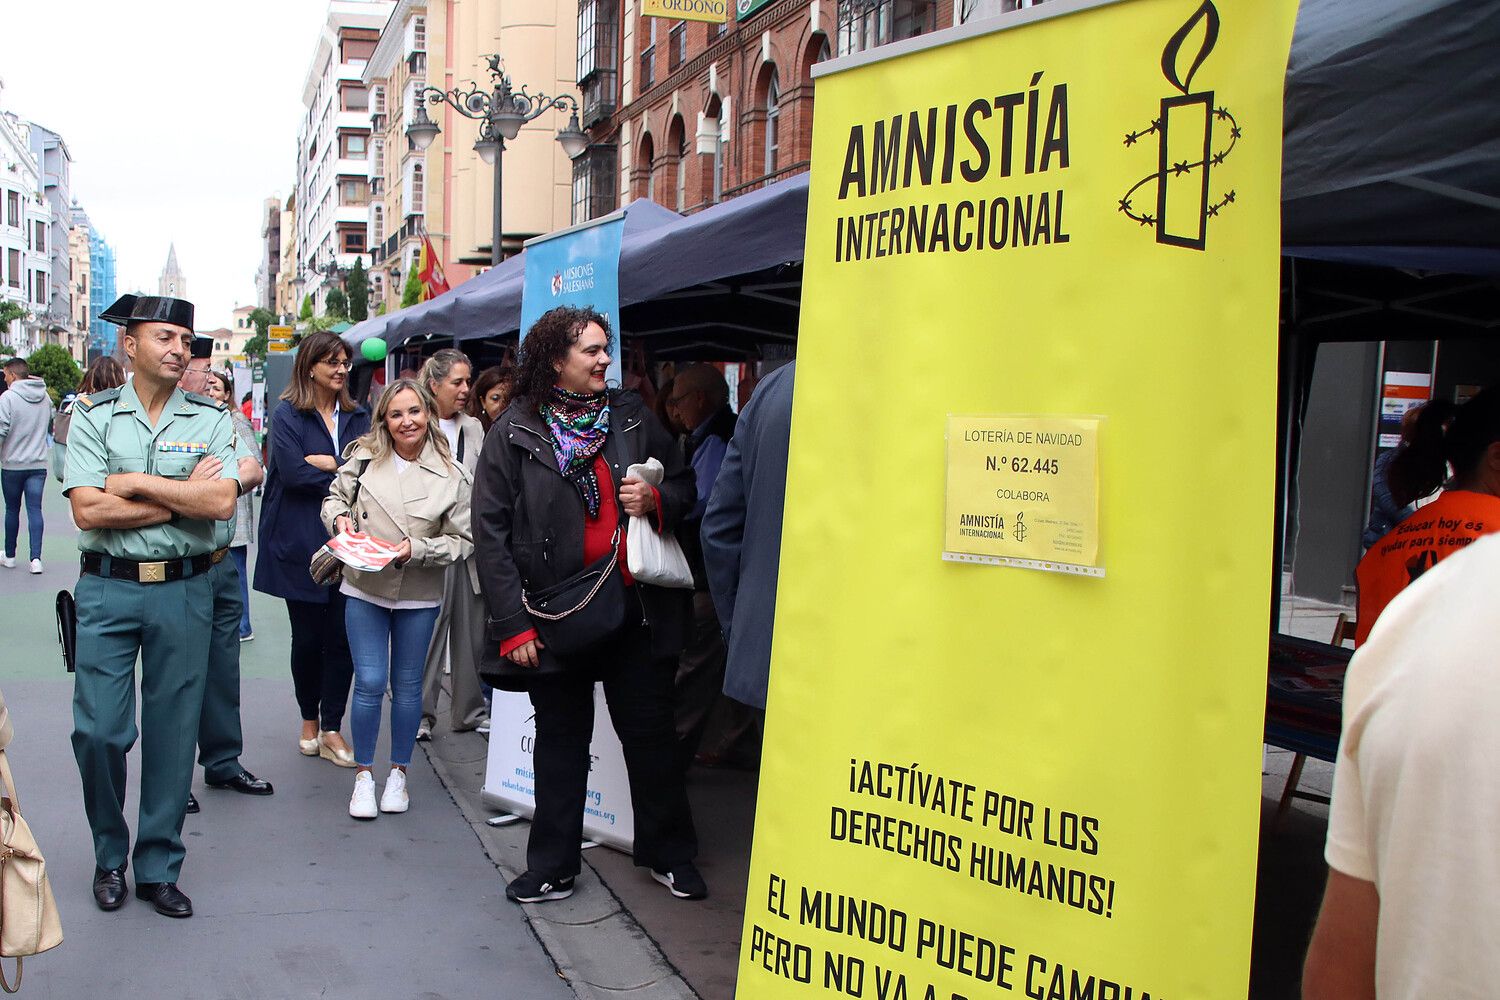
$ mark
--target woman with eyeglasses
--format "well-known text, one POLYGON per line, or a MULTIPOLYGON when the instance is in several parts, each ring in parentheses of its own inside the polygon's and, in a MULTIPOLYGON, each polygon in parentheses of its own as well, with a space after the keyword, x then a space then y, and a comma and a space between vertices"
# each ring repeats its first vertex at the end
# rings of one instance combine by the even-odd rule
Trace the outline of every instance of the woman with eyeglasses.
POLYGON ((345 628, 345 596, 336 589, 315 584, 308 570, 312 554, 329 539, 321 521, 321 507, 347 448, 371 428, 369 410, 355 404, 349 393, 350 354, 338 335, 321 331, 306 336, 297 347, 291 378, 271 418, 267 446, 267 471, 259 530, 260 544, 254 579, 255 590, 286 600, 291 628, 291 669, 302 722, 298 743, 301 754, 321 757, 341 767, 355 767, 354 754, 340 733, 354 670, 345 628))

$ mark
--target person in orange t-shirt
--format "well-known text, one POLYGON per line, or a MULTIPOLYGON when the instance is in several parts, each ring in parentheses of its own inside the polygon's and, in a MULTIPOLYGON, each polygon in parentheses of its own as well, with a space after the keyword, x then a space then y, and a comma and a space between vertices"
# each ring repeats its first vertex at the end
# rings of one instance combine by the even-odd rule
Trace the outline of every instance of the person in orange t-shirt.
POLYGON ((1490 387, 1459 408, 1445 431, 1416 439, 1392 461, 1406 466, 1400 471, 1425 495, 1441 486, 1449 464, 1456 472, 1441 495, 1402 521, 1370 547, 1355 569, 1358 592, 1356 646, 1363 645, 1383 610, 1399 592, 1441 560, 1486 534, 1500 532, 1500 388, 1490 387))

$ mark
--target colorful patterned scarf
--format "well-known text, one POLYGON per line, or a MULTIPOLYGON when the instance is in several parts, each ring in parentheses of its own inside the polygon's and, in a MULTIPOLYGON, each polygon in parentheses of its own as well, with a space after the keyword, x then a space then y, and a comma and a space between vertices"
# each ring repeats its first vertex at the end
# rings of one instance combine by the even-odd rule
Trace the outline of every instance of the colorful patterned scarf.
POLYGON ((597 517, 600 505, 600 487, 593 470, 594 459, 602 452, 608 435, 610 414, 607 392, 580 394, 554 386, 551 399, 541 405, 540 412, 551 433, 554 452, 560 471, 580 492, 590 517, 597 517))

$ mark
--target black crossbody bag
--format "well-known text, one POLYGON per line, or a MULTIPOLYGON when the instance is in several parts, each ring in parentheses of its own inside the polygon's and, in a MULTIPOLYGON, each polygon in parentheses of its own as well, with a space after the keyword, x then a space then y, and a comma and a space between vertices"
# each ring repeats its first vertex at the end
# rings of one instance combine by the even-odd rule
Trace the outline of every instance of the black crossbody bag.
POLYGON ((610 554, 585 567, 578 573, 550 587, 532 592, 523 591, 522 602, 536 629, 546 650, 563 659, 581 657, 617 638, 624 630, 627 622, 625 585, 618 569, 618 550, 622 528, 617 525, 611 544, 610 554))

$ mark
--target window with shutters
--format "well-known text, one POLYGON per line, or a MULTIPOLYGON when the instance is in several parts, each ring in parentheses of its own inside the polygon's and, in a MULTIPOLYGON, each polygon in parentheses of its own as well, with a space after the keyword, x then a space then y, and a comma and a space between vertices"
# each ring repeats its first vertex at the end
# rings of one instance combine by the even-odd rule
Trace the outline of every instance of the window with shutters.
POLYGON ((587 150, 573 161, 573 189, 572 222, 576 224, 607 215, 617 207, 618 154, 615 145, 590 145, 587 150))
POLYGON ((617 108, 618 66, 618 22, 616 14, 617 4, 608 0, 580 0, 578 10, 578 42, 577 79, 582 98, 581 121, 584 127, 588 127, 608 117, 617 108))

